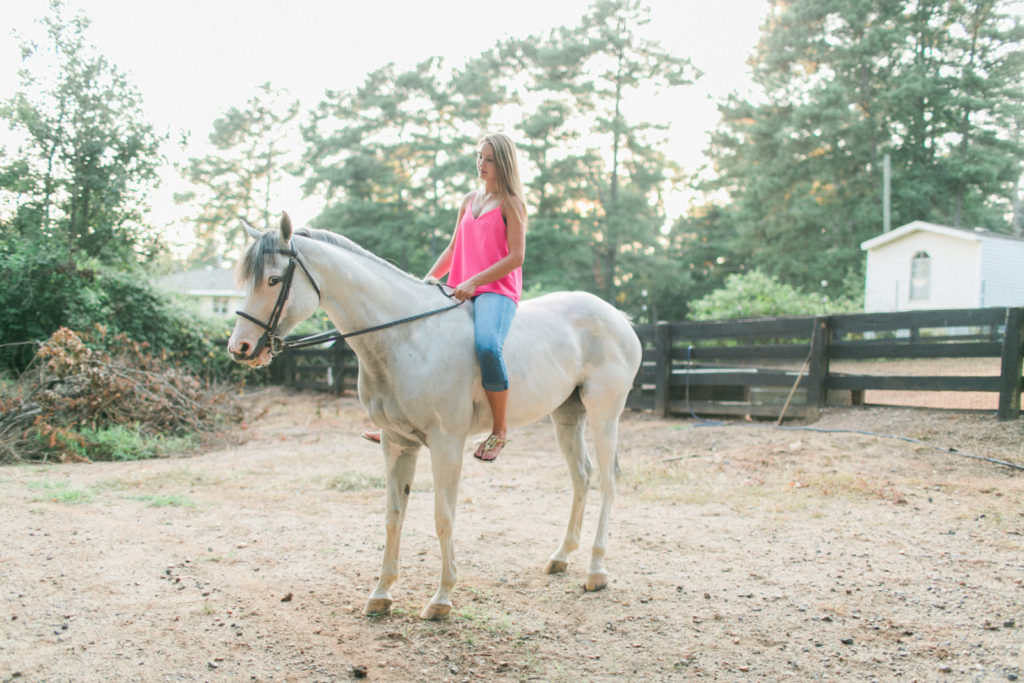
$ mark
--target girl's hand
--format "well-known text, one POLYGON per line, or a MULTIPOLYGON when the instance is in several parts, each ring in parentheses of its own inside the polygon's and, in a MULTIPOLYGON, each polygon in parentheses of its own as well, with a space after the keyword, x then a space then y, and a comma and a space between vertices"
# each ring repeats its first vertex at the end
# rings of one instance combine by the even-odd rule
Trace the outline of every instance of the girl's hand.
POLYGON ((470 279, 458 285, 454 291, 453 296, 460 301, 465 301, 473 297, 478 286, 470 279))

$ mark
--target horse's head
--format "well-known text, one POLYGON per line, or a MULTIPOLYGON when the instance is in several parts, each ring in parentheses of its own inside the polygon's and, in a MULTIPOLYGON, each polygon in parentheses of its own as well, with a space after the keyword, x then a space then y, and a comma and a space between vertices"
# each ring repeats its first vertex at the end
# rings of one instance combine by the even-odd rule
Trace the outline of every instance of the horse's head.
POLYGON ((243 282, 246 294, 235 326, 228 343, 228 350, 236 360, 257 367, 267 365, 281 349, 285 335, 314 312, 319 304, 319 287, 294 247, 292 224, 286 212, 282 217, 279 230, 262 233, 243 221, 246 231, 254 239, 237 266, 239 279, 243 282))

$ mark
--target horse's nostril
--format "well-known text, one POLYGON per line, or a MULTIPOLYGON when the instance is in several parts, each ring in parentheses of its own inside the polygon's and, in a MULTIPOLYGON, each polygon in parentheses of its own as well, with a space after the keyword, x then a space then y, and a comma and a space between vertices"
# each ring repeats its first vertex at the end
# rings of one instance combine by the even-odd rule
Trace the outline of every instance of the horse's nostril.
POLYGON ((232 347, 229 346, 229 350, 232 355, 236 358, 243 358, 249 354, 250 350, 250 344, 246 342, 242 342, 237 345, 238 346, 232 347))

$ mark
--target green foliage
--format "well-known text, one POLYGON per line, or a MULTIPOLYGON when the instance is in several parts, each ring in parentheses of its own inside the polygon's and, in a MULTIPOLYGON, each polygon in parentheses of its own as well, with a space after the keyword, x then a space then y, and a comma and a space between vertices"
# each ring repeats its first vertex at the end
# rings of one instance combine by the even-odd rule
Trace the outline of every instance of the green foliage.
POLYGON ((303 157, 306 191, 327 198, 324 212, 312 222, 316 227, 341 232, 404 270, 423 275, 450 238, 462 196, 469 190, 474 171, 473 147, 499 94, 487 87, 485 58, 471 61, 461 70, 445 72, 440 59, 429 59, 402 73, 390 64, 368 75, 363 85, 353 91, 329 92, 302 131, 307 147, 303 157))
POLYGON ((860 278, 864 262, 859 244, 882 231, 882 159, 888 153, 892 160, 892 221, 895 226, 915 220, 1006 230, 1023 149, 1018 132, 1024 122, 1024 88, 1021 84, 1024 30, 1019 17, 1008 16, 1006 1, 978 0, 950 3, 868 0, 798 0, 780 5, 769 18, 753 59, 754 77, 764 94, 753 101, 734 95, 721 104, 722 122, 713 134, 708 154, 718 174, 701 186, 710 194, 724 197, 712 223, 717 250, 733 265, 760 269, 788 283, 811 291, 821 279, 847 281, 860 278))
POLYGON ((68 444, 72 451, 84 458, 94 461, 126 461, 152 458, 162 454, 186 452, 195 448, 197 440, 191 435, 180 436, 148 435, 138 424, 128 425, 114 425, 100 428, 82 427, 76 431, 81 438, 68 444))
POLYGON ((203 381, 233 379, 239 371, 221 350, 228 336, 224 326, 200 322, 164 293, 153 288, 140 264, 153 258, 159 237, 142 222, 147 193, 156 182, 162 140, 144 118, 138 93, 123 75, 85 42, 88 20, 81 14, 67 20, 61 1, 51 0, 50 14, 41 20, 47 39, 39 44, 22 41, 21 90, 0 103, 0 116, 18 137, 20 145, 0 156, 0 200, 6 209, 0 217, 0 311, 0 372, 7 376, 0 390, 0 460, 57 457, 63 459, 129 459, 190 447, 195 433, 211 431, 231 411, 203 381))
POLYGON ((174 196, 177 203, 189 203, 197 212, 193 220, 197 248, 188 261, 194 265, 221 265, 224 259, 239 253, 249 239, 237 220, 241 217, 263 229, 272 225, 270 206, 280 179, 284 176, 288 150, 295 143, 287 139, 288 126, 298 115, 300 103, 288 99, 287 91, 274 89, 266 82, 247 103, 244 109, 232 108, 214 122, 209 141, 216 152, 203 157, 191 158, 181 170, 183 176, 197 189, 174 196))
POLYGON ((706 320, 794 315, 811 315, 831 313, 850 312, 861 309, 862 305, 860 301, 844 298, 835 301, 827 296, 824 287, 821 293, 807 293, 785 284, 759 270, 755 270, 741 274, 732 274, 725 279, 725 286, 691 303, 690 318, 696 320, 706 320))
POLYGON ((527 242, 527 257, 523 265, 523 280, 533 296, 548 292, 567 290, 596 291, 593 270, 593 260, 588 239, 577 229, 579 218, 569 213, 564 215, 539 216, 530 220, 527 242))
POLYGON ((450 239, 461 201, 475 183, 474 145, 481 134, 512 120, 526 184, 529 216, 524 282, 529 296, 562 288, 593 291, 640 315, 652 296, 665 297, 662 308, 670 310, 680 293, 636 284, 660 280, 671 269, 663 258, 665 217, 659 194, 675 180, 676 171, 661 150, 665 132, 646 121, 627 118, 626 100, 651 87, 670 89, 690 83, 699 74, 688 62, 642 36, 649 14, 637 0, 599 0, 574 28, 499 44, 455 69, 448 69, 440 59, 429 59, 403 72, 391 64, 370 73, 359 88, 328 93, 302 129, 307 148, 302 161, 306 191, 326 198, 325 210, 312 224, 342 233, 409 272, 424 274, 450 239))
MULTIPOLYGON (((598 0, 577 26, 559 29, 546 36, 509 41, 494 50, 507 70, 500 76, 509 79, 517 100, 530 107, 519 124, 521 147, 536 170, 529 186, 537 220, 549 219, 573 235, 573 277, 589 276, 574 288, 594 291, 629 311, 640 315, 649 303, 652 289, 627 284, 653 280, 666 271, 655 255, 666 247, 661 230, 665 220, 659 194, 675 180, 677 170, 661 151, 664 131, 650 122, 628 118, 626 101, 649 88, 671 89, 692 83, 700 74, 688 60, 643 37, 643 28, 650 22, 647 9, 637 0, 598 0), (586 264, 581 264, 579 246, 586 246, 586 264)), ((664 310, 670 310, 685 292, 672 292, 662 301, 663 291, 657 291, 664 310)), ((557 280, 559 267, 543 270, 557 280)), ((533 242, 528 242, 528 259, 534 258, 533 242)))
POLYGON ((223 352, 229 332, 225 323, 198 319, 184 306, 151 285, 145 274, 134 268, 116 267, 93 260, 80 263, 70 263, 46 251, 22 245, 10 251, 0 250, 0 277, 7 285, 0 289, 0 353, 0 368, 20 372, 33 357, 39 344, 61 327, 90 331, 101 324, 107 339, 122 334, 189 368, 192 372, 211 380, 225 381, 237 379, 241 370, 223 352))
POLYGON ((141 222, 147 193, 157 182, 157 169, 164 160, 159 150, 162 139, 144 119, 139 94, 120 72, 86 43, 85 32, 90 22, 81 14, 66 20, 60 0, 50 0, 51 13, 40 21, 48 33, 46 45, 22 42, 21 90, 0 104, 0 116, 23 141, 16 150, 6 152, 0 164, 0 195, 11 209, 11 218, 0 219, 4 241, 22 239, 67 259, 94 258, 113 263, 148 259, 154 252, 158 237, 141 222))

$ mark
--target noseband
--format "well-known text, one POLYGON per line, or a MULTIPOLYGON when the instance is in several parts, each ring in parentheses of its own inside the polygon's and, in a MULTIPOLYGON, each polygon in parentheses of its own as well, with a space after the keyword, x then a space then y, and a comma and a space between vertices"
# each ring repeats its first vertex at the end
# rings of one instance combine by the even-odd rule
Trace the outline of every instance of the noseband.
POLYGON ((293 280, 296 264, 299 265, 320 299, 321 292, 313 277, 294 249, 279 249, 272 252, 289 257, 289 261, 283 276, 280 280, 281 287, 278 297, 267 322, 261 321, 257 318, 241 310, 236 311, 237 315, 252 322, 264 330, 256 345, 251 353, 241 358, 243 360, 252 360, 259 356, 263 349, 269 345, 271 356, 275 356, 281 353, 287 346, 285 339, 275 333, 280 320, 284 306, 288 298, 293 280))

